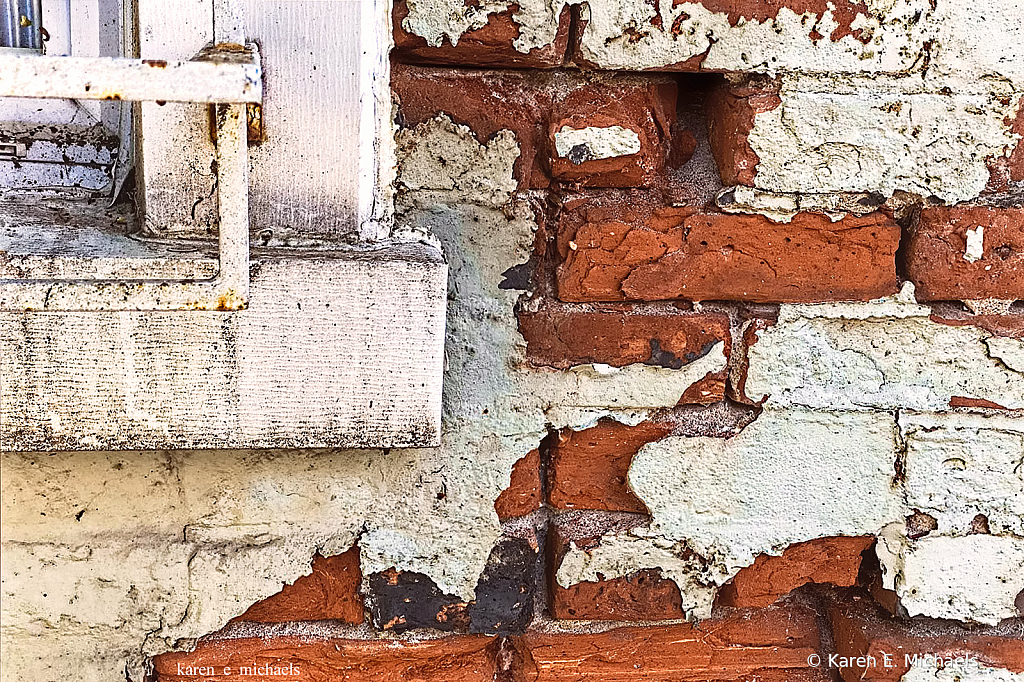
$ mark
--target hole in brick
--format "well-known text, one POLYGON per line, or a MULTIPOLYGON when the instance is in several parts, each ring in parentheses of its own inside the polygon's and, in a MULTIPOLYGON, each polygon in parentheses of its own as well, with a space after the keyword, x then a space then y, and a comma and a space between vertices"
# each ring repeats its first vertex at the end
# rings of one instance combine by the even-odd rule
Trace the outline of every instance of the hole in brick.
POLYGON ((971 527, 970 534, 990 534, 989 523, 988 516, 978 513, 971 522, 971 527))
POLYGON ((932 531, 937 529, 938 525, 937 520, 928 514, 915 509, 913 514, 906 518, 906 524, 907 536, 912 539, 916 539, 927 535, 932 531))

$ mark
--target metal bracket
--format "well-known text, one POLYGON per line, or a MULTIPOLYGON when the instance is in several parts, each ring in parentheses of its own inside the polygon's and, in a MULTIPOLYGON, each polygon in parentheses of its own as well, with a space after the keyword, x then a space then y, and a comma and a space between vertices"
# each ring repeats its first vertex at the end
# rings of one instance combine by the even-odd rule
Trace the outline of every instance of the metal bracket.
POLYGON ((217 139, 216 144, 219 217, 219 274, 211 280, 90 280, 0 279, 0 311, 201 310, 238 310, 247 307, 249 292, 249 247, 247 105, 262 102, 262 82, 259 55, 255 46, 229 43, 206 47, 191 62, 135 59, 20 56, 0 55, 0 97, 26 97, 210 103, 216 106, 217 139))

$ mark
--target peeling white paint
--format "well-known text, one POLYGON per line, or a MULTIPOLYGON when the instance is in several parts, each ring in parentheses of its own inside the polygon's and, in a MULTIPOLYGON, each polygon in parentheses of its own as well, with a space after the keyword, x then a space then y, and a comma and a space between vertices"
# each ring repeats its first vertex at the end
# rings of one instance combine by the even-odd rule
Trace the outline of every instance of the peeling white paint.
POLYGON ((628 475, 629 487, 652 513, 651 527, 603 537, 600 546, 590 550, 572 550, 568 555, 569 566, 559 570, 558 579, 564 586, 575 580, 593 580, 598 572, 610 578, 645 568, 659 568, 677 583, 685 605, 697 619, 710 617, 709 587, 722 585, 761 554, 780 555, 789 545, 823 536, 872 534, 903 514, 901 495, 893 487, 896 456, 896 431, 892 416, 884 413, 824 412, 766 409, 760 417, 731 439, 707 437, 670 437, 644 446, 633 459, 628 475), (695 552, 697 557, 688 556, 682 548, 695 552))
POLYGON ((402 27, 408 32, 423 37, 430 46, 439 47, 447 40, 453 45, 457 45, 462 35, 485 26, 488 22, 489 15, 504 12, 514 5, 518 6, 518 10, 513 16, 513 20, 519 27, 519 35, 513 43, 515 50, 525 53, 535 48, 545 47, 554 41, 562 8, 568 4, 574 4, 581 0, 519 0, 515 2, 498 1, 482 2, 472 6, 466 4, 461 0, 408 0, 409 14, 403 21, 402 27))
POLYGON ((637 132, 621 126, 597 127, 588 127, 580 129, 574 129, 568 126, 564 126, 554 134, 556 151, 559 157, 570 159, 573 163, 631 155, 641 152, 641 142, 637 132))
POLYGON ((931 313, 931 308, 916 301, 913 282, 905 282, 900 291, 893 295, 879 298, 868 302, 836 302, 809 304, 784 304, 780 306, 778 320, 780 324, 797 322, 802 319, 828 319, 873 320, 929 317, 931 313))
POLYGON ((1000 620, 1020 615, 1014 603, 1016 597, 1024 588, 1024 537, 979 534, 961 537, 932 536, 906 541, 899 553, 880 554, 880 559, 887 564, 886 569, 894 578, 896 591, 909 615, 972 621, 996 625, 1000 620))
POLYGON ((867 4, 873 16, 856 18, 850 28, 862 30, 870 38, 866 44, 849 35, 834 42, 829 38, 839 26, 831 8, 819 16, 809 12, 798 14, 785 7, 780 8, 776 17, 759 21, 747 19, 732 26, 726 13, 711 12, 699 3, 685 2, 676 4, 663 0, 655 5, 627 0, 590 0, 584 8, 584 18, 589 20, 581 45, 582 56, 602 68, 617 69, 653 69, 689 60, 704 54, 703 67, 715 70, 773 72, 782 70, 864 72, 894 72, 910 68, 922 51, 931 10, 927 0, 870 0, 867 4), (912 23, 907 20, 920 11, 923 21, 912 23))
POLYGON ((907 289, 900 297, 865 303, 780 306, 779 324, 758 333, 758 340, 750 347, 746 392, 755 401, 767 396, 769 406, 823 409, 902 409, 943 411, 949 408, 952 396, 988 400, 1009 409, 1024 408, 1024 376, 1017 367, 1024 342, 1013 339, 996 340, 989 332, 973 326, 951 326, 930 321, 930 308, 906 301, 907 289), (1012 360, 1005 363, 991 356, 989 343, 1012 360))
POLYGON ((984 253, 983 238, 984 240, 984 227, 979 225, 976 229, 966 229, 966 247, 963 259, 972 263, 981 259, 984 253))
POLYGON ((88 453, 3 456, 4 577, 3 624, 5 659, 31 661, 38 652, 64 651, 67 655, 48 674, 54 679, 123 679, 126 662, 137 680, 146 656, 186 647, 309 570, 312 555, 342 552, 358 540, 365 575, 390 568, 425 573, 446 593, 472 600, 479 575, 501 530, 493 504, 508 484, 512 465, 539 444, 549 426, 585 428, 604 416, 635 424, 655 409, 674 406, 692 382, 727 366, 722 343, 680 371, 635 364, 607 374, 587 365, 564 371, 527 369, 513 308, 521 292, 498 288, 508 267, 529 259, 537 223, 526 199, 513 196, 512 168, 519 149, 507 130, 481 145, 468 130, 441 119, 402 136, 398 204, 401 232, 408 238, 439 239, 450 262, 443 436, 440 448, 344 451, 223 451, 155 453, 88 453), (65 607, 40 595, 71 575, 62 588, 73 605, 65 607))
POLYGON ((906 507, 929 514, 937 520, 938 527, 933 533, 952 535, 966 535, 972 531, 972 523, 977 515, 983 514, 990 531, 995 534, 1013 534, 1024 538, 1024 419, 998 415, 943 414, 939 415, 900 413, 900 426, 906 448, 905 471, 906 507))
POLYGON ((900 682, 1024 682, 1024 673, 1016 673, 1004 668, 999 668, 981 664, 974 656, 970 657, 954 653, 944 656, 936 654, 919 656, 903 676, 900 682))
POLYGON ((757 115, 748 140, 759 159, 755 181, 756 186, 770 191, 815 193, 873 191, 888 196, 899 190, 954 203, 976 198, 990 180, 986 159, 1002 155, 1017 141, 1006 123, 1017 111, 1011 89, 997 82, 988 93, 942 93, 923 90, 916 79, 851 78, 841 83, 827 77, 783 76, 779 95, 782 102, 777 108, 757 115))

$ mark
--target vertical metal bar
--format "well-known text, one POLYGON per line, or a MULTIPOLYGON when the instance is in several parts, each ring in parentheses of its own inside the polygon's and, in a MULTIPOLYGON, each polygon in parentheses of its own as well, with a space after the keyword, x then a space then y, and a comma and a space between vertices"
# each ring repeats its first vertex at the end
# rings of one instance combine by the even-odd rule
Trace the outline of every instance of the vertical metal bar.
POLYGON ((42 14, 41 0, 0 0, 0 47, 6 48, 25 49, 36 51, 42 51, 42 32, 41 28, 42 14))
POLYGON ((220 281, 231 291, 230 300, 221 300, 217 306, 222 309, 235 309, 245 305, 249 292, 249 272, 248 161, 246 104, 218 104, 216 109, 217 139, 216 144, 219 212, 220 281))

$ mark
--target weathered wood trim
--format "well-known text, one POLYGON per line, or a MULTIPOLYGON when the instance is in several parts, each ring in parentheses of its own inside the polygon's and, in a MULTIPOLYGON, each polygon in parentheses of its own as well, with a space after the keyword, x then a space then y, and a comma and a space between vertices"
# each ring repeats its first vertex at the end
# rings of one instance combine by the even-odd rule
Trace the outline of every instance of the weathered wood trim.
POLYGON ((61 98, 84 100, 112 100, 223 103, 259 102, 262 97, 262 82, 259 63, 253 51, 226 51, 213 49, 201 54, 201 58, 187 61, 149 60, 95 57, 0 56, 0 97, 61 98))
POLYGON ((0 314, 0 451, 190 448, 405 447, 439 445, 447 268, 438 250, 424 245, 402 245, 379 251, 258 255, 251 267, 251 309, 237 312, 65 312, 0 314))

